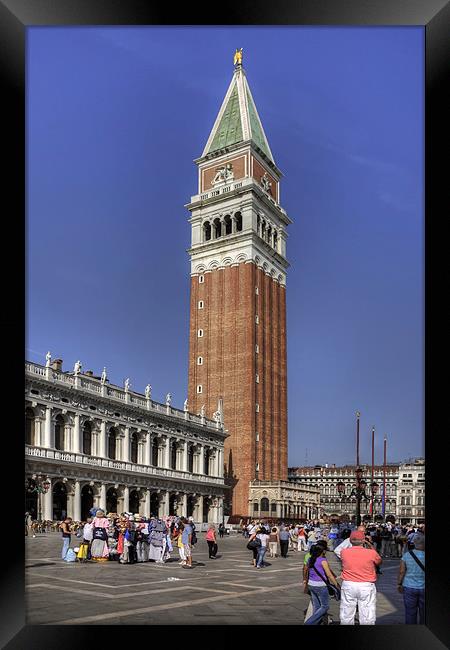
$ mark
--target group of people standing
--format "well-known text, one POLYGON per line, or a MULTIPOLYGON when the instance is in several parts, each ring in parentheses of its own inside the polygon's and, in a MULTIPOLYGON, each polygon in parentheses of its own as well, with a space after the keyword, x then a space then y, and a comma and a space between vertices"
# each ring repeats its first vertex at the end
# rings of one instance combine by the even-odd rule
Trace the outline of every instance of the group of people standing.
MULTIPOLYGON (((106 513, 101 509, 96 508, 91 510, 90 515, 82 527, 78 527, 76 534, 79 544, 73 549, 69 548, 74 529, 72 518, 66 517, 60 525, 63 543, 61 553, 62 559, 68 561, 76 560, 102 562, 113 560, 123 564, 152 561, 158 564, 162 564, 169 560, 176 546, 180 560, 179 564, 192 569, 192 550, 197 541, 197 536, 193 518, 170 516, 161 518, 154 516, 148 518, 130 513, 106 513)), ((216 558, 218 549, 215 526, 211 524, 205 536, 210 558, 216 558)), ((219 531, 223 536, 223 530, 219 531)))

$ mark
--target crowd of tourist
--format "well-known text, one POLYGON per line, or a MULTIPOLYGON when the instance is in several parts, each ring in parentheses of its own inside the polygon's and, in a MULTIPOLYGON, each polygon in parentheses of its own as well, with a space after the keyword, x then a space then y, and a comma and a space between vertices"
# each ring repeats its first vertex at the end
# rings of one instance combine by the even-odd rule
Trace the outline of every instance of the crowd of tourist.
MULTIPOLYGON (((388 522, 381 524, 371 523, 354 528, 346 524, 323 524, 316 520, 300 524, 290 524, 280 521, 248 520, 241 523, 241 531, 252 554, 251 564, 258 570, 269 566, 265 558, 287 558, 289 553, 298 554, 303 553, 303 590, 311 597, 304 621, 306 625, 328 624, 333 622, 328 612, 330 597, 340 601, 339 616, 341 625, 373 625, 376 620, 376 584, 384 558, 400 558, 397 585, 398 590, 403 596, 406 624, 424 623, 425 565, 425 526, 402 526, 388 522), (340 575, 334 574, 326 555, 330 551, 340 562, 340 575)), ((198 540, 193 517, 164 516, 148 518, 130 513, 106 513, 99 508, 93 508, 86 522, 74 522, 69 516, 56 524, 62 535, 61 558, 66 561, 99 562, 116 561, 123 565, 144 562, 166 563, 176 548, 180 565, 192 569, 192 552, 198 540), (71 547, 73 537, 77 542, 71 547)), ((216 531, 215 525, 210 524, 204 537, 207 547, 209 559, 216 559, 218 550, 217 535, 224 537, 225 528, 222 522, 216 531)), ((26 517, 26 535, 30 531, 36 532, 26 517)), ((48 530, 55 529, 55 522, 45 522, 48 530)))
MULTIPOLYGON (((161 565, 171 558, 171 554, 177 549, 180 565, 192 569, 192 549, 198 541, 193 517, 166 516, 161 518, 154 516, 148 518, 130 513, 106 513, 98 508, 93 508, 85 523, 75 522, 68 516, 59 524, 63 543, 60 557, 66 561, 93 561, 97 562, 116 561, 122 564, 132 564, 140 562, 153 562, 161 565), (76 545, 71 549, 71 542, 74 535, 77 541, 76 545)), ((216 559, 218 547, 215 526, 210 524, 205 536, 210 559, 216 559)), ((218 527, 220 536, 224 535, 223 524, 218 527)))
POLYGON ((243 526, 243 532, 248 541, 247 547, 253 553, 252 564, 257 570, 267 566, 264 560, 268 549, 271 558, 276 558, 280 549, 280 558, 286 558, 290 549, 294 554, 304 550, 303 573, 304 592, 310 594, 310 603, 303 620, 306 625, 327 624, 331 621, 328 613, 330 596, 340 601, 340 625, 354 625, 356 621, 361 625, 373 625, 376 620, 376 581, 381 572, 380 568, 384 558, 400 558, 398 578, 398 591, 403 594, 406 624, 424 624, 425 563, 425 526, 397 526, 391 523, 362 525, 353 530, 345 525, 320 526, 319 522, 293 525, 253 520, 243 526), (340 584, 326 558, 326 552, 332 550, 341 563, 340 584))

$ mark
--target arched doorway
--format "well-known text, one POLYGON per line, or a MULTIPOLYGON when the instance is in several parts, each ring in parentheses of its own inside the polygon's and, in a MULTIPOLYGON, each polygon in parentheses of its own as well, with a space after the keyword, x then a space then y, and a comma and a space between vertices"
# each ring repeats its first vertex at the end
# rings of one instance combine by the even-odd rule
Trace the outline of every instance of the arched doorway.
POLYGON ((130 511, 134 514, 139 514, 140 505, 140 501, 139 494, 137 490, 132 490, 129 495, 129 505, 130 511))
POLYGON ((135 431, 131 437, 131 462, 137 464, 138 460, 138 435, 135 431))
POLYGON ((169 515, 175 515, 176 513, 177 501, 177 497, 175 494, 171 494, 169 498, 169 515))
POLYGON ((93 488, 89 485, 84 485, 81 491, 81 515, 82 521, 86 521, 86 519, 90 516, 89 511, 93 508, 94 502, 94 493, 93 488))
POLYGON ((196 503, 196 498, 192 495, 188 495, 187 500, 187 517, 193 516, 194 510, 196 503))
POLYGON ((31 445, 35 445, 34 434, 34 430, 35 416, 33 410, 30 408, 26 408, 25 421, 26 426, 25 429, 26 444, 31 445))
POLYGON ((53 494, 53 520, 62 521, 67 515, 67 490, 65 485, 63 481, 59 481, 54 484, 52 492, 53 494))
POLYGON ((92 455, 92 430, 90 422, 86 422, 83 427, 83 453, 87 455, 92 455))
POLYGON ((159 500, 157 492, 151 492, 150 501, 150 512, 151 516, 153 516, 157 517, 159 514, 159 500))
POLYGON ((106 496, 106 507, 107 513, 111 512, 116 513, 117 511, 118 499, 118 495, 116 490, 114 487, 110 487, 107 491, 106 496))
POLYGON ((260 505, 260 516, 264 515, 268 516, 269 514, 269 499, 265 497, 264 496, 261 500, 260 505))
POLYGON ((64 419, 61 415, 57 415, 55 422, 55 448, 58 450, 64 450, 64 432, 65 424, 64 419))
POLYGON ((108 441, 108 457, 112 460, 116 460, 116 431, 114 427, 110 427, 112 428, 109 430, 108 441))
POLYGON ((208 518, 210 506, 210 502, 209 497, 204 496, 206 497, 203 497, 203 523, 207 523, 208 522, 208 518))
POLYGON ((26 485, 25 492, 25 512, 29 512, 33 520, 37 520, 38 510, 38 497, 37 493, 33 489, 34 485, 34 481, 28 480, 26 485))

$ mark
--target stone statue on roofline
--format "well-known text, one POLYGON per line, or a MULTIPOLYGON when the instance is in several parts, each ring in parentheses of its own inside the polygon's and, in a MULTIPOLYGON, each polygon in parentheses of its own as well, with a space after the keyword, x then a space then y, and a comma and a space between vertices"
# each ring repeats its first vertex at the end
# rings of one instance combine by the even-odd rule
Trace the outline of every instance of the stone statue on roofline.
POLYGON ((75 375, 79 375, 81 371, 82 365, 80 361, 81 360, 77 360, 74 366, 74 373, 75 375))
POLYGON ((104 384, 106 383, 107 378, 106 367, 104 367, 102 372, 101 375, 101 383, 104 384))
POLYGON ((169 391, 166 396, 166 406, 170 406, 171 405, 172 397, 171 393, 169 391))
POLYGON ((151 385, 149 384, 148 383, 145 389, 145 395, 146 399, 151 399, 152 389, 151 385))
POLYGON ((125 392, 129 392, 130 388, 130 380, 131 379, 127 378, 124 383, 124 386, 125 392))
POLYGON ((184 402, 184 411, 187 412, 188 410, 188 400, 187 398, 184 402))
POLYGON ((51 354, 49 350, 46 355, 46 367, 50 367, 51 361, 51 354))

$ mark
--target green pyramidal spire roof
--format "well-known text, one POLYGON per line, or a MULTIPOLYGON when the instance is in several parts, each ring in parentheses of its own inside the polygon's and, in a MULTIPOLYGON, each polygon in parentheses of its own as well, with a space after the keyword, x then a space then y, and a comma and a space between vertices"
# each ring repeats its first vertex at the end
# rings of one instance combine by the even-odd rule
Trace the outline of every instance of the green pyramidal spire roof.
POLYGON ((273 157, 265 134, 243 69, 241 65, 237 65, 232 79, 202 155, 203 156, 228 146, 247 141, 252 140, 275 165, 273 157))

